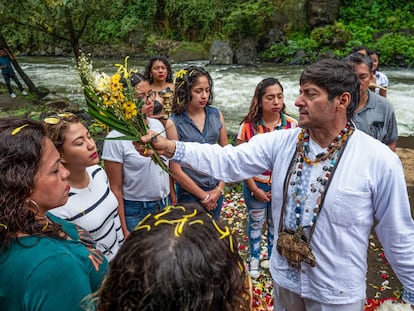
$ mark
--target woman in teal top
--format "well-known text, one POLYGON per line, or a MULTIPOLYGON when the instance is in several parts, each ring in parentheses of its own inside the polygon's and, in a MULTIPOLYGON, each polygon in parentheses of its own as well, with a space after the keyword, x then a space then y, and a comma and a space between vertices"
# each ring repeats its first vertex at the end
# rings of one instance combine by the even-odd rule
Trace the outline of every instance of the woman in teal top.
POLYGON ((18 118, 1 118, 0 123, 0 297, 1 310, 83 310, 82 305, 91 293, 98 289, 106 273, 108 266, 106 259, 95 247, 93 241, 88 233, 75 225, 54 216, 47 211, 66 203, 70 189, 67 179, 70 173, 61 165, 59 153, 47 135, 42 123, 28 119, 18 118))

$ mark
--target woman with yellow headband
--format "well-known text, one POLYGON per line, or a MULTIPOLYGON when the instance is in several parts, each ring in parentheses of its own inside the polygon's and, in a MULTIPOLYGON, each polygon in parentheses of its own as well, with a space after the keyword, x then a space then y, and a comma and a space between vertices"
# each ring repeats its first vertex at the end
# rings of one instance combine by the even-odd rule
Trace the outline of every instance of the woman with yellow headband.
POLYGON ((51 209, 66 203, 70 189, 68 180, 69 172, 62 164, 59 153, 47 135, 42 123, 27 118, 0 118, 0 295, 0 305, 2 310, 39 310, 46 311, 57 310, 74 311, 83 310, 83 299, 99 288, 108 268, 107 261, 100 251, 95 248, 92 238, 86 231, 49 213, 51 209))
MULTIPOLYGON (((173 97, 172 114, 166 125, 167 137, 170 139, 191 142, 198 142, 204 144, 213 144, 218 143, 222 146, 228 145, 228 138, 224 118, 220 110, 212 106, 213 100, 213 81, 211 75, 204 68, 195 66, 190 66, 176 73, 174 99, 173 97)), ((198 172, 190 168, 181 166, 180 163, 170 162, 170 167, 173 174, 172 175, 176 182, 176 186, 177 200, 178 204, 193 202, 197 202, 210 212, 216 220, 219 219, 223 201, 225 182, 198 172)))

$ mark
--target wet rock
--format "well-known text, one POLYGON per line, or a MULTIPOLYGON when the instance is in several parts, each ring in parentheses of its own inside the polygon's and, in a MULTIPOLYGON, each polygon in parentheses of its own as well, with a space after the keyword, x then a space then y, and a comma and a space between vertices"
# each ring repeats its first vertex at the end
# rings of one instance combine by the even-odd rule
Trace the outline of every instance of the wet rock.
POLYGON ((311 28, 313 28, 331 24, 338 18, 340 4, 340 0, 309 0, 307 8, 308 22, 311 28))
POLYGON ((230 45, 230 41, 225 41, 217 40, 212 43, 209 54, 209 63, 212 65, 229 65, 233 64, 233 59, 234 53, 230 45))
POLYGON ((242 65, 255 66, 256 64, 257 55, 256 44, 256 39, 251 37, 247 38, 245 38, 241 40, 240 41, 237 48, 236 53, 236 60, 237 64, 242 65))

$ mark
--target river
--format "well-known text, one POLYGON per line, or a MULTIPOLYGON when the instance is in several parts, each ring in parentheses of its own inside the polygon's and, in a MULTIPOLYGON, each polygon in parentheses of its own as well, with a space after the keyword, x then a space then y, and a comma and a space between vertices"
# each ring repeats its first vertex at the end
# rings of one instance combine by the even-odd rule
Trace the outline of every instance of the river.
MULTIPOLYGON (((282 84, 284 89, 287 112, 293 116, 297 116, 297 108, 293 105, 299 89, 298 81, 302 66, 287 66, 275 64, 260 64, 256 67, 246 67, 234 65, 230 66, 208 66, 208 60, 183 63, 171 63, 174 73, 190 64, 204 66, 210 73, 213 79, 214 105, 220 109, 223 113, 229 133, 235 133, 243 116, 247 113, 255 87, 260 80, 267 77, 276 77, 282 84)), ((66 97, 82 106, 85 104, 73 58, 55 57, 18 57, 19 64, 36 85, 46 87, 52 92, 66 97)), ((414 69, 394 68, 384 68, 380 70, 386 74, 390 82, 388 97, 395 110, 400 136, 414 136, 414 107, 412 107, 414 96, 414 69)), ((110 74, 116 71, 115 63, 122 63, 124 60, 94 60, 94 66, 110 74)), ((146 63, 146 59, 130 59, 129 64, 131 68, 137 68, 141 73, 146 63)))

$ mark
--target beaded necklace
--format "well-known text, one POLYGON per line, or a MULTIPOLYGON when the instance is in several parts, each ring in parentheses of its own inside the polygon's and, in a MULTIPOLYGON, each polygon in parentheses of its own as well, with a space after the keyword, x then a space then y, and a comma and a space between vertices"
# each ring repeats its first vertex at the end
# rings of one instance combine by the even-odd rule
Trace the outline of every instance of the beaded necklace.
POLYGON ((257 124, 262 126, 263 128, 264 133, 276 130, 280 130, 286 128, 286 118, 284 114, 284 113, 281 112, 280 115, 280 119, 278 123, 279 125, 273 127, 273 129, 271 129, 267 128, 265 123, 263 119, 260 119, 257 123, 257 124))
POLYGON ((309 132, 304 129, 299 133, 296 152, 291 161, 284 185, 283 202, 281 210, 281 215, 279 223, 279 236, 282 236, 282 240, 278 241, 278 250, 283 256, 287 257, 289 264, 300 269, 300 261, 311 263, 313 267, 316 264, 311 250, 310 243, 315 227, 317 218, 322 208, 326 193, 338 163, 342 155, 349 137, 354 133, 354 127, 352 123, 348 121, 345 127, 328 147, 327 153, 319 153, 313 161, 308 157, 309 151, 309 132), (302 171, 304 163, 309 165, 313 165, 329 159, 329 164, 322 166, 322 175, 317 178, 317 183, 310 183, 310 191, 313 193, 319 192, 313 211, 312 218, 308 225, 303 226, 302 219, 305 203, 308 198, 302 182, 302 171), (285 213, 288 188, 289 184, 292 188, 292 209, 294 210, 296 223, 297 227, 295 231, 287 228, 283 229, 284 223, 283 219, 285 213), (307 256, 298 256, 298 259, 291 259, 296 256, 291 255, 295 247, 303 249, 307 248, 305 252, 307 256), (295 241, 296 245, 292 246, 284 245, 283 239, 287 239, 287 235, 293 238, 288 238, 290 242, 295 241), (310 226, 310 232, 308 237, 304 236, 303 229, 310 226), (285 256, 289 254, 292 256, 285 256), (298 238, 301 240, 299 243, 298 238))
POLYGON ((307 157, 306 154, 309 153, 309 132, 304 129, 299 133, 298 137, 297 150, 297 154, 302 157, 304 162, 308 164, 314 164, 325 160, 332 156, 335 152, 341 149, 345 142, 352 133, 354 129, 352 123, 348 121, 345 127, 338 135, 334 140, 328 147, 328 152, 320 154, 316 156, 315 160, 312 160, 307 157))
POLYGON ((297 151, 293 174, 290 179, 290 184, 293 188, 292 194, 297 226, 308 227, 312 227, 315 223, 320 211, 320 206, 327 190, 331 176, 338 162, 339 157, 348 138, 353 132, 353 125, 348 121, 346 125, 341 131, 334 140, 328 147, 328 152, 318 154, 313 161, 306 156, 309 154, 309 133, 304 128, 298 136, 297 151), (303 206, 307 198, 307 196, 302 192, 305 192, 302 186, 302 175, 303 163, 314 165, 326 160, 330 160, 329 164, 322 166, 322 174, 317 179, 317 183, 310 183, 310 189, 312 193, 319 192, 313 212, 313 217, 308 226, 304 226, 301 224, 301 220, 303 212, 303 206))

